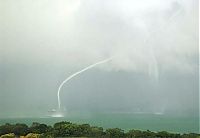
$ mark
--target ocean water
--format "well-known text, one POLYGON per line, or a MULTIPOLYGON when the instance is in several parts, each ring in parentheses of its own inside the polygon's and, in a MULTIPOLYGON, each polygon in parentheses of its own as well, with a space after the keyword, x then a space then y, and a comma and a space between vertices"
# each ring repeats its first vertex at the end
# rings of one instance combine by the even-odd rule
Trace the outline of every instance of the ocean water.
POLYGON ((114 128, 116 127, 124 129, 126 131, 133 129, 147 130, 156 131, 162 131, 162 130, 171 132, 186 133, 199 133, 199 117, 177 117, 155 114, 127 114, 113 113, 111 114, 97 114, 93 115, 89 114, 79 116, 77 115, 72 115, 65 117, 58 117, 60 118, 52 117, 28 118, 4 118, 0 119, 0 123, 1 125, 7 123, 24 123, 28 125, 31 125, 33 121, 34 122, 44 123, 50 125, 52 125, 57 122, 62 121, 69 121, 75 123, 81 124, 82 123, 87 123, 94 126, 100 126, 104 128, 104 129, 109 128, 114 128))

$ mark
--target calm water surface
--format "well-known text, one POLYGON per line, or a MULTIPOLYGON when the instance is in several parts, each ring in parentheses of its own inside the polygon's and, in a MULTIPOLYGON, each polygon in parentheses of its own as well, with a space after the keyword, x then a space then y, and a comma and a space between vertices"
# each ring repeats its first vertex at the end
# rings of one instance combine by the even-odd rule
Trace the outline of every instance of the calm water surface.
POLYGON ((47 124, 52 125, 56 122, 61 121, 70 121, 74 123, 88 123, 91 125, 100 126, 104 128, 111 128, 118 127, 123 129, 127 131, 132 128, 136 129, 147 130, 155 131, 159 131, 163 130, 173 132, 188 133, 192 132, 199 133, 199 121, 198 117, 176 117, 161 115, 153 115, 147 114, 149 115, 141 114, 97 114, 95 115, 86 115, 81 117, 76 115, 68 117, 54 118, 50 117, 32 118, 4 118, 0 119, 0 123, 1 125, 7 123, 24 123, 31 126, 32 122, 35 122, 43 123, 47 124))

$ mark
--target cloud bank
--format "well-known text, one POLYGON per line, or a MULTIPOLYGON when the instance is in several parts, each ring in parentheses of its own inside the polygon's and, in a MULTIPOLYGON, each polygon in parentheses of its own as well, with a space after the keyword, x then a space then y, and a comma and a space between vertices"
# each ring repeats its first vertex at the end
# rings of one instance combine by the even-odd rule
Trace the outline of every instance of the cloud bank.
POLYGON ((179 108, 184 110, 191 109, 199 102, 197 98, 198 92, 197 76, 198 72, 198 0, 150 0, 122 0, 61 0, 57 1, 53 0, 33 0, 35 1, 21 0, 15 2, 12 0, 0 1, 0 61, 1 84, 0 82, 0 105, 6 105, 6 109, 15 109, 11 105, 23 105, 23 102, 27 102, 27 109, 34 108, 35 110, 56 107, 56 91, 61 82, 68 76, 81 69, 98 61, 106 59, 110 57, 114 57, 112 61, 97 67, 96 68, 102 76, 101 71, 106 73, 107 78, 103 78, 97 74, 87 74, 88 81, 80 78, 81 85, 75 82, 66 89, 64 87, 63 99, 67 99, 66 104, 70 108, 77 106, 84 105, 89 108, 88 99, 95 99, 96 105, 103 109, 108 105, 114 108, 118 102, 117 98, 124 96, 124 103, 117 106, 121 107, 146 109, 147 105, 151 107, 155 107, 159 105, 170 110, 179 108), (80 98, 80 102, 71 104, 74 98, 80 98), (29 98, 30 94, 34 100, 29 103, 29 98), (99 77, 105 86, 100 86, 99 77), (20 98, 18 95, 24 95, 25 99, 20 98), (147 104, 140 102, 141 97, 147 104), (146 81, 153 79, 153 84, 146 81), (87 90, 96 94, 86 93, 87 90), (116 97, 110 101, 110 97, 116 97), (44 105, 38 105, 43 101, 44 105), (105 104, 101 103, 104 98, 105 104), (156 83, 158 88, 154 89, 156 83), (107 94, 109 97, 102 97, 107 94), (70 94, 72 91, 77 93, 70 94), (37 98, 38 102, 34 103, 37 98), (47 94, 49 98, 45 98, 47 94))
POLYGON ((53 1, 43 1, 25 2, 21 0, 17 5, 12 3, 12 1, 2 2, 5 8, 2 8, 3 16, 0 20, 4 21, 1 26, 1 30, 4 32, 3 36, 3 58, 17 62, 23 60, 50 62, 64 62, 72 67, 77 65, 81 67, 108 57, 117 56, 111 65, 105 65, 107 69, 143 72, 151 72, 157 68, 164 70, 176 70, 189 73, 193 72, 197 65, 190 61, 198 56, 198 34, 196 30, 198 27, 197 1, 171 0, 167 1, 157 0, 150 2, 146 0, 138 1, 125 0, 127 1, 89 1, 61 1, 57 2, 53 1))

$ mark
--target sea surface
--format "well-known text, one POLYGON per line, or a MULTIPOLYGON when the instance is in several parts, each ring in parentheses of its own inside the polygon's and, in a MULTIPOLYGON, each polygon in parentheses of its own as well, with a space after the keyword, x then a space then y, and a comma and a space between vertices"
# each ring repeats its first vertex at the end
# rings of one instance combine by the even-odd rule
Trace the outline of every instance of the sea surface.
POLYGON ((7 123, 13 123, 11 124, 20 123, 24 123, 28 125, 31 125, 33 121, 34 122, 44 123, 50 125, 52 125, 57 122, 62 121, 69 121, 75 123, 81 124, 83 123, 87 123, 93 126, 99 126, 105 128, 103 129, 109 128, 113 128, 117 127, 125 130, 126 131, 133 129, 147 130, 154 131, 162 131, 162 130, 171 132, 186 133, 199 133, 199 117, 176 117, 157 114, 127 114, 113 113, 111 114, 97 114, 93 115, 89 114, 83 115, 82 116, 72 115, 65 117, 60 117, 58 118, 54 117, 50 117, 28 118, 1 118, 0 121, 0 125, 7 123))

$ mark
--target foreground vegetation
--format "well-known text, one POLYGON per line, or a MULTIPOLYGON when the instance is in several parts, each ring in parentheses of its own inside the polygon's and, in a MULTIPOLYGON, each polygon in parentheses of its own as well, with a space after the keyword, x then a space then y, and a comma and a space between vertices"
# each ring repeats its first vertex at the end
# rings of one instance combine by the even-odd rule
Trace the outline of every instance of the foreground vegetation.
POLYGON ((136 130, 132 129, 127 132, 119 128, 112 128, 104 130, 102 127, 91 126, 88 124, 76 124, 69 122, 68 122, 62 121, 64 122, 59 122, 54 124, 53 126, 49 126, 45 124, 42 124, 34 122, 30 127, 25 124, 9 124, 1 125, 0 128, 0 138, 13 138, 17 137, 24 138, 46 138, 67 137, 91 137, 96 138, 94 137, 101 138, 200 138, 200 135, 192 133, 188 134, 180 134, 170 133, 165 131, 157 132, 153 132, 148 130, 146 131, 136 130))

